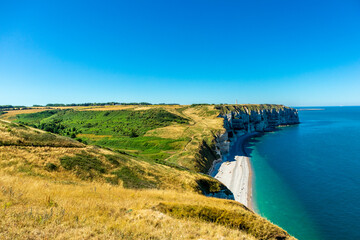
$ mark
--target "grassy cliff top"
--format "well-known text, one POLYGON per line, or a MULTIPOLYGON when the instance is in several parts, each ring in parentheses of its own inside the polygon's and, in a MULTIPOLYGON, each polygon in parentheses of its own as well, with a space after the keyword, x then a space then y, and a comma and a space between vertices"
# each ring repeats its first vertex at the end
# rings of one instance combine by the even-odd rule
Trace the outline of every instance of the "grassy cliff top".
POLYGON ((192 171, 207 173, 212 161, 218 157, 210 150, 214 148, 214 136, 225 131, 223 127, 223 120, 218 116, 233 111, 257 110, 283 109, 288 108, 282 105, 260 104, 241 104, 235 105, 223 104, 219 105, 195 104, 193 105, 121 105, 97 106, 88 106, 41 108, 9 111, 0 117, 6 119, 64 136, 70 137, 87 144, 108 148, 114 151, 124 152, 130 155, 152 163, 164 163, 186 168, 192 171))
POLYGON ((214 138, 214 134, 223 131, 223 121, 218 117, 219 113, 212 105, 205 106, 201 105, 197 106, 151 105, 153 106, 105 106, 85 107, 41 108, 11 111, 1 117, 19 123, 73 138, 91 145, 95 145, 126 153, 150 162, 159 162, 179 165, 194 171, 206 172, 208 165, 199 155, 199 149, 201 145, 211 146, 214 138))
POLYGON ((235 105, 227 104, 218 104, 220 105, 215 105, 215 109, 217 109, 222 115, 233 111, 237 111, 237 112, 241 111, 246 112, 246 110, 250 112, 251 111, 271 110, 274 109, 278 111, 279 110, 288 108, 290 108, 283 105, 269 104, 233 104, 235 105))
POLYGON ((94 181, 122 186, 126 188, 141 189, 147 189, 151 188, 160 189, 169 189, 182 191, 201 192, 201 186, 198 182, 207 182, 215 188, 220 188, 219 183, 208 176, 189 171, 176 165, 167 164, 161 164, 154 162, 144 161, 128 154, 119 152, 114 152, 110 150, 90 145, 86 145, 68 137, 65 137, 13 123, 11 123, 0 120, 0 161, 0 165, 2 170, 12 174, 27 176, 33 176, 45 179, 53 179, 94 181))
POLYGON ((211 156, 211 145, 215 134, 224 130, 218 110, 212 105, 198 105, 196 106, 127 106, 123 109, 115 109, 119 106, 88 109, 79 108, 55 109, 27 109, 25 113, 17 110, 16 114, 10 111, 1 116, 16 122, 0 121, 0 200, 4 210, 0 212, 0 236, 4 239, 45 238, 65 239, 69 238, 124 239, 292 239, 286 232, 235 201, 205 197, 202 193, 219 191, 223 186, 216 180, 198 172, 207 168, 206 164, 217 156, 211 156), (126 129, 133 129, 137 136, 130 134, 126 129), (119 127, 117 131, 111 131, 115 127, 119 127), (141 121, 144 116, 147 120, 141 121))

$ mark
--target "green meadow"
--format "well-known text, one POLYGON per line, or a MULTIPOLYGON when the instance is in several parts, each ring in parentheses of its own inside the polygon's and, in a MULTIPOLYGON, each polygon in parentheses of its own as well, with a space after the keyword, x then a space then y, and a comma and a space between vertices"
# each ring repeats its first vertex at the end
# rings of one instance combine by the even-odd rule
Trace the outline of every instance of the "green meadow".
POLYGON ((184 138, 175 139, 151 136, 143 136, 150 130, 165 127, 175 123, 184 125, 188 124, 189 120, 185 118, 162 109, 137 110, 137 111, 130 110, 108 111, 78 111, 71 109, 65 110, 51 110, 34 113, 18 115, 16 122, 38 128, 53 133, 71 137, 81 142, 108 148, 119 151, 123 151, 133 155, 141 156, 149 160, 164 159, 170 156, 172 151, 182 149, 188 140, 184 138))

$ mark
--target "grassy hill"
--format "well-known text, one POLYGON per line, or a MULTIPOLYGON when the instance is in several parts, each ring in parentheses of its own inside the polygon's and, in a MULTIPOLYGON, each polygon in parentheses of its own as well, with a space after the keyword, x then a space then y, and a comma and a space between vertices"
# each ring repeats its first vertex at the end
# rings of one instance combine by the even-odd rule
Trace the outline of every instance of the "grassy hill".
POLYGON ((169 189, 185 191, 201 192, 201 186, 197 182, 209 182, 209 185, 214 184, 215 188, 221 187, 216 181, 205 175, 197 174, 193 172, 182 170, 181 168, 171 167, 153 162, 140 161, 128 154, 115 152, 95 146, 86 145, 73 139, 53 134, 26 126, 0 120, 0 136, 1 160, 4 160, 0 164, 2 170, 13 174, 17 174, 35 176, 46 179, 59 178, 60 175, 65 179, 95 180, 99 182, 108 183, 122 186, 126 188, 150 188, 169 189))
POLYGON ((147 131, 158 128, 168 126, 174 123, 185 124, 189 121, 184 118, 161 109, 154 109, 133 111, 129 110, 111 111, 75 111, 71 109, 66 110, 51 110, 35 113, 22 115, 18 115, 16 122, 22 123, 65 136, 69 136, 90 144, 104 147, 108 147, 114 150, 120 150, 139 155, 146 155, 147 158, 156 159, 164 159, 170 155, 166 152, 177 150, 183 147, 186 143, 186 139, 182 138, 176 139, 162 138, 150 136, 144 136, 147 131))
POLYGON ((215 133, 223 131, 221 119, 216 117, 220 112, 211 105, 198 106, 126 106, 126 109, 115 109, 119 106, 110 107, 51 109, 40 108, 33 112, 21 115, 10 113, 10 117, 4 114, 2 118, 15 120, 15 122, 0 120, 0 204, 4 207, 0 213, 0 239, 45 239, 49 238, 66 239, 249 239, 290 239, 291 237, 284 231, 235 201, 205 197, 204 193, 216 192, 225 188, 219 181, 198 172, 206 169, 207 159, 201 152, 211 148, 215 133), (131 135, 132 130, 137 136, 131 135))
POLYGON ((110 106, 108 107, 80 108, 44 109, 41 111, 38 109, 32 113, 20 114, 11 116, 12 120, 19 123, 24 124, 65 136, 71 137, 91 145, 95 145, 112 149, 121 152, 125 152, 133 156, 139 157, 146 161, 168 163, 181 166, 197 172, 201 171, 206 172, 208 161, 202 159, 198 154, 200 145, 205 145, 205 149, 213 144, 214 135, 219 132, 223 131, 221 119, 218 118, 218 113, 213 106, 197 106, 193 107, 187 106, 137 106, 129 107, 110 106))

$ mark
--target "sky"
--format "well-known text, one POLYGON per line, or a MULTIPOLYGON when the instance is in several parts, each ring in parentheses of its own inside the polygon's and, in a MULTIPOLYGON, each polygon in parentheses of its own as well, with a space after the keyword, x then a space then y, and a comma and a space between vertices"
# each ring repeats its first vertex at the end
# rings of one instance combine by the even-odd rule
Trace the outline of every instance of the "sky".
POLYGON ((182 104, 203 103, 272 103, 293 106, 317 106, 360 105, 360 0, 323 1, 311 0, 291 1, 285 0, 211 1, 184 0, 74 1, 10 1, 0 0, 0 105, 26 105, 54 103, 119 102, 177 103, 182 104))

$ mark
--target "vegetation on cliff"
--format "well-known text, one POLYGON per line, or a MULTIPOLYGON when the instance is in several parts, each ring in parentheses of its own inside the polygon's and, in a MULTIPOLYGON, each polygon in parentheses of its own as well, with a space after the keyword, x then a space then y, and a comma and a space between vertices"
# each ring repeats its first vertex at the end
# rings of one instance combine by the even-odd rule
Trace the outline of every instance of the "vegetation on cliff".
POLYGON ((93 108, 75 107, 69 110, 39 108, 35 110, 18 110, 2 115, 3 119, 14 119, 17 123, 0 120, 0 203, 4 205, 0 215, 0 237, 6 239, 39 238, 57 238, 158 239, 190 239, 194 238, 217 239, 291 239, 287 233, 254 213, 239 203, 229 200, 209 198, 202 195, 204 193, 217 192, 225 187, 215 179, 197 172, 205 171, 215 156, 213 150, 214 136, 223 131, 223 121, 218 116, 220 112, 212 105, 182 106, 168 106, 97 106, 93 108), (131 134, 132 129, 137 136, 131 134))
POLYGON ((224 104, 218 104, 220 105, 215 105, 215 109, 217 109, 220 113, 222 115, 232 112, 240 112, 240 111, 244 112, 249 111, 250 115, 251 113, 251 111, 259 111, 266 110, 270 111, 274 109, 275 110, 277 111, 285 109, 290 109, 290 108, 283 105, 271 104, 238 104, 234 105, 224 104))
POLYGON ((129 110, 111 111, 75 111, 71 109, 65 110, 51 110, 17 116, 17 122, 58 134, 71 137, 86 143, 110 148, 114 150, 118 150, 127 151, 133 154, 140 154, 152 159, 163 159, 169 156, 166 151, 176 150, 181 148, 186 143, 186 139, 174 139, 143 136, 150 130, 168 126, 174 123, 181 124, 186 124, 189 120, 169 112, 162 109, 154 109, 134 111, 129 110))

